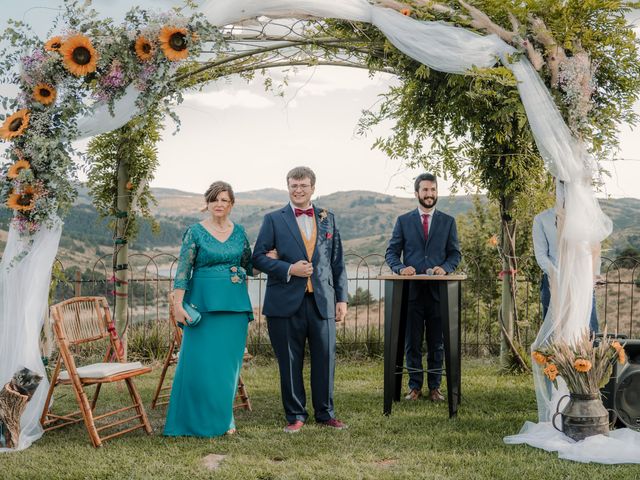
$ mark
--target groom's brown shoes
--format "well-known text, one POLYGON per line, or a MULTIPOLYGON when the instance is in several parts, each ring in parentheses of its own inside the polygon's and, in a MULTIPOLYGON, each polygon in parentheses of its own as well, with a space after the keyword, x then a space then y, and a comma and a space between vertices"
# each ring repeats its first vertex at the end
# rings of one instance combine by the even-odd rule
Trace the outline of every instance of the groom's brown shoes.
POLYGON ((405 396, 405 400, 415 401, 421 398, 422 397, 422 393, 420 389, 413 389, 405 396))

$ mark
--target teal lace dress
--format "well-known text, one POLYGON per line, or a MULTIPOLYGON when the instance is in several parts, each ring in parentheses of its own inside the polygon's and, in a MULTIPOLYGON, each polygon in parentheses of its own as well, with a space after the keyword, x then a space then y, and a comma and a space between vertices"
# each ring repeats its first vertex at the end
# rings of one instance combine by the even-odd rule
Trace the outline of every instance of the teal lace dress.
POLYGON ((202 315, 201 321, 193 327, 184 326, 183 339, 173 383, 164 434, 170 436, 185 436, 212 437, 222 435, 234 426, 233 407, 245 346, 248 324, 253 317, 246 281, 247 272, 252 272, 250 245, 242 226, 235 225, 231 234, 225 242, 220 242, 199 223, 189 227, 184 235, 173 288, 185 290, 184 301, 194 306, 202 315))

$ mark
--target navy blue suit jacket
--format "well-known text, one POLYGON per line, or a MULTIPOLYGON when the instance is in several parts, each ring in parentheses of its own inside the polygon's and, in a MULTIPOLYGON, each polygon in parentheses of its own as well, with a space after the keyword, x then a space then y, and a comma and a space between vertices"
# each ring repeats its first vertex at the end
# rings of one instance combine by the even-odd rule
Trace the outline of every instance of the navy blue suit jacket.
POLYGON ((317 236, 315 248, 312 259, 308 258, 300 230, 289 203, 282 208, 265 215, 254 249, 253 258, 253 266, 268 275, 263 311, 267 317, 290 317, 299 309, 303 301, 307 282, 306 278, 292 276, 287 283, 287 278, 290 265, 302 260, 310 261, 313 265, 314 269, 311 279, 315 301, 322 318, 331 319, 335 318, 335 302, 347 302, 347 276, 339 232, 332 213, 314 207, 317 230, 317 236), (275 260, 267 257, 266 252, 276 248, 279 259, 275 260), (326 212, 326 216, 321 218, 320 211, 326 212))
POLYGON ((417 208, 398 217, 385 256, 385 260, 394 273, 399 274, 400 270, 406 267, 411 266, 415 268, 417 274, 425 274, 427 269, 440 266, 448 273, 453 272, 457 267, 461 259, 455 219, 448 215, 436 209, 431 219, 427 242, 425 240, 421 217, 417 208))

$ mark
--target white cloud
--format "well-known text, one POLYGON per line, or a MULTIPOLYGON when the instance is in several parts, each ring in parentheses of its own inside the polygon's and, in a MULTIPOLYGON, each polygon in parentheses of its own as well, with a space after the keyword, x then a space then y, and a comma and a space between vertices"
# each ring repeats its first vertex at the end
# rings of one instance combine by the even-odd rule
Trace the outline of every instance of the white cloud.
POLYGON ((224 110, 232 108, 263 109, 272 107, 276 104, 265 95, 261 95, 254 93, 249 90, 244 89, 242 90, 233 90, 215 91, 192 93, 185 95, 185 106, 190 107, 196 106, 224 110))

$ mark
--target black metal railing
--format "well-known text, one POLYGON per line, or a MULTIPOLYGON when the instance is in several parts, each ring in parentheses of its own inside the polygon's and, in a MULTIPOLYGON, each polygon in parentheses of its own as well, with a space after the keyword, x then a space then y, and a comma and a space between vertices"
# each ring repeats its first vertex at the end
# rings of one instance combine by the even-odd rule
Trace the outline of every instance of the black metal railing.
MULTIPOLYGON (((129 258, 129 294, 127 300, 127 320, 130 343, 143 345, 150 341, 160 344, 169 336, 167 294, 172 286, 178 259, 173 254, 159 253, 155 254, 132 254, 129 258)), ((384 325, 384 286, 378 275, 389 272, 382 255, 372 254, 364 256, 349 252, 346 256, 349 284, 350 303, 347 320, 338 327, 338 349, 382 353, 384 325)), ((496 354, 499 350, 501 337, 499 321, 502 283, 499 260, 492 259, 488 269, 486 259, 465 255, 459 269, 469 276, 463 285, 462 336, 463 351, 467 354, 477 356, 496 354)), ((626 335, 631 338, 640 338, 638 318, 640 307, 640 265, 637 259, 627 258, 612 260, 604 258, 601 279, 595 286, 598 311, 601 329, 626 335)), ((76 295, 104 295, 114 306, 115 296, 110 256, 103 256, 82 272, 76 268, 65 269, 63 264, 57 260, 55 267, 59 281, 52 296, 52 303, 76 295)), ((526 346, 533 341, 542 321, 539 297, 539 274, 532 257, 518 259, 519 271, 516 275, 516 318, 521 343, 526 346)), ((249 290, 256 318, 249 328, 248 348, 254 352, 270 350, 266 325, 261 309, 266 283, 266 277, 249 278, 249 290)))

